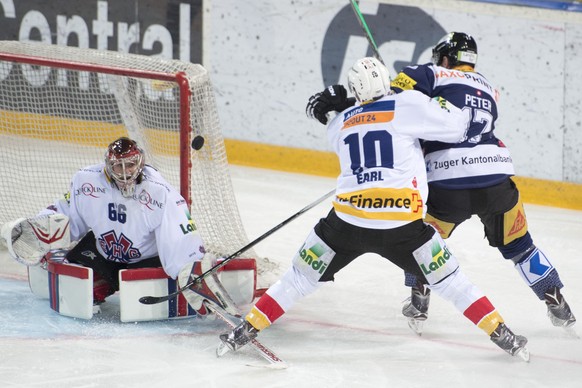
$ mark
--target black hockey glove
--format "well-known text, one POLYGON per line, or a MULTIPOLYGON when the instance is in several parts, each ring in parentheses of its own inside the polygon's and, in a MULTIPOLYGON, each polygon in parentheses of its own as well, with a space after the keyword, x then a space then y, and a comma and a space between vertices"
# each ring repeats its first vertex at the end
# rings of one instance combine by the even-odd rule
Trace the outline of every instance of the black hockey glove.
POLYGON ((354 105, 356 100, 353 98, 348 98, 346 88, 342 85, 332 85, 327 87, 324 91, 315 94, 311 96, 306 107, 306 115, 310 118, 316 119, 323 124, 327 124, 328 119, 326 114, 332 111, 340 112, 354 105))

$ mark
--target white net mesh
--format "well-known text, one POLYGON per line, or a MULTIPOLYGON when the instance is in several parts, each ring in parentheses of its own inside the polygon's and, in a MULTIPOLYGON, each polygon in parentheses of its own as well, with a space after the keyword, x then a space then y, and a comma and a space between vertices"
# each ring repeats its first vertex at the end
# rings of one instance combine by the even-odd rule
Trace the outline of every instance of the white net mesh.
MULTIPOLYGON (((207 71, 200 65, 171 60, 115 52, 0 40, 0 224, 16 218, 32 216, 66 192, 72 176, 79 168, 100 162, 108 144, 119 136, 129 135, 146 151, 146 162, 161 171, 165 178, 192 201, 191 212, 211 253, 222 256, 233 253, 248 243, 240 218, 231 183, 223 138, 221 133, 213 90, 207 71), (198 152, 190 147, 192 138, 199 135, 204 137, 204 145, 198 152), (186 115, 189 126, 181 128, 180 114, 186 115), (180 166, 187 168, 191 164, 190 173, 180 176, 180 166), (189 90, 189 96, 178 87, 185 82, 189 90), (181 129, 186 143, 180 147, 181 129)), ((245 252, 244 257, 257 257, 253 250, 245 252)))

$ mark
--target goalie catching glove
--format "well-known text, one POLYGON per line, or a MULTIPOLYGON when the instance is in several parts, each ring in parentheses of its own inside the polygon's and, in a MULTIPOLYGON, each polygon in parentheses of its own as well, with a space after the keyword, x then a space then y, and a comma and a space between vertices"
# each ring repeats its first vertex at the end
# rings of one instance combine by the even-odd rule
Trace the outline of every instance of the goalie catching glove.
POLYGON ((59 249, 68 249, 70 245, 69 219, 66 215, 58 214, 51 214, 28 219, 22 218, 7 223, 3 225, 0 233, 1 238, 4 239, 9 253, 11 257, 22 264, 29 266, 34 266, 40 263, 42 259, 49 251, 59 249))
MULTIPOLYGON (((207 275, 182 293, 192 308, 202 317, 208 315, 210 311, 205 307, 205 302, 209 302, 223 309, 230 314, 238 317, 240 313, 232 299, 221 283, 216 272, 207 275)), ((217 261, 206 254, 203 259, 186 265, 182 268, 178 276, 178 285, 180 288, 189 283, 200 275, 213 267, 217 261)))
POLYGON ((342 85, 332 85, 327 87, 324 91, 315 94, 311 96, 306 107, 306 115, 310 118, 316 119, 321 123, 325 125, 328 121, 327 114, 332 111, 340 112, 354 105, 357 99, 353 98, 348 98, 346 88, 342 85))

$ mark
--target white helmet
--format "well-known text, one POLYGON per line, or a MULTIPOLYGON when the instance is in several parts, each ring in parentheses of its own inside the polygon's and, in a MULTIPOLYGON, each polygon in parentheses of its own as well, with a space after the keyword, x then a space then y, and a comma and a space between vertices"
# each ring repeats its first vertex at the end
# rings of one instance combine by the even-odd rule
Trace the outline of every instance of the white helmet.
POLYGON ((360 103, 366 103, 384 96, 388 94, 390 90, 390 75, 388 70, 378 59, 371 57, 366 57, 359 60, 353 65, 348 74, 348 85, 349 89, 360 103))

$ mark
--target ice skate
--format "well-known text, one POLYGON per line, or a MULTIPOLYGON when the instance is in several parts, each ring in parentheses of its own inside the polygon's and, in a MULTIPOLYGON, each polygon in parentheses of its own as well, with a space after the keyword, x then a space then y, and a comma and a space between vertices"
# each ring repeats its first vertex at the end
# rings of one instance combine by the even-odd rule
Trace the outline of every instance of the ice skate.
POLYGON ((545 293, 545 302, 547 306, 547 314, 552 324, 557 327, 562 327, 570 335, 576 338, 579 338, 573 327, 576 322, 576 319, 565 299, 558 288, 553 288, 545 293))
POLYGON ((408 325, 416 334, 420 336, 422 335, 424 323, 428 316, 428 310, 430 299, 430 289, 424 285, 420 285, 420 287, 411 287, 411 296, 405 300, 402 310, 403 315, 408 318, 408 325))
POLYGON ((508 353, 513 356, 519 357, 528 363, 530 358, 529 351, 526 347, 527 342, 527 338, 523 336, 514 334, 504 323, 500 323, 491 335, 490 338, 492 342, 508 353))
POLYGON ((548 311, 548 316, 553 325, 559 327, 570 327, 574 325, 576 321, 576 319, 569 306, 560 292, 558 288, 554 288, 545 293, 545 300, 548 311))
MULTIPOLYGON (((257 336, 258 330, 253 327, 248 321, 244 320, 230 332, 222 334, 219 337, 222 342, 228 349, 232 351, 236 351, 245 346, 257 336)), ((222 349, 223 353, 222 354, 226 353, 226 349, 222 349)))

